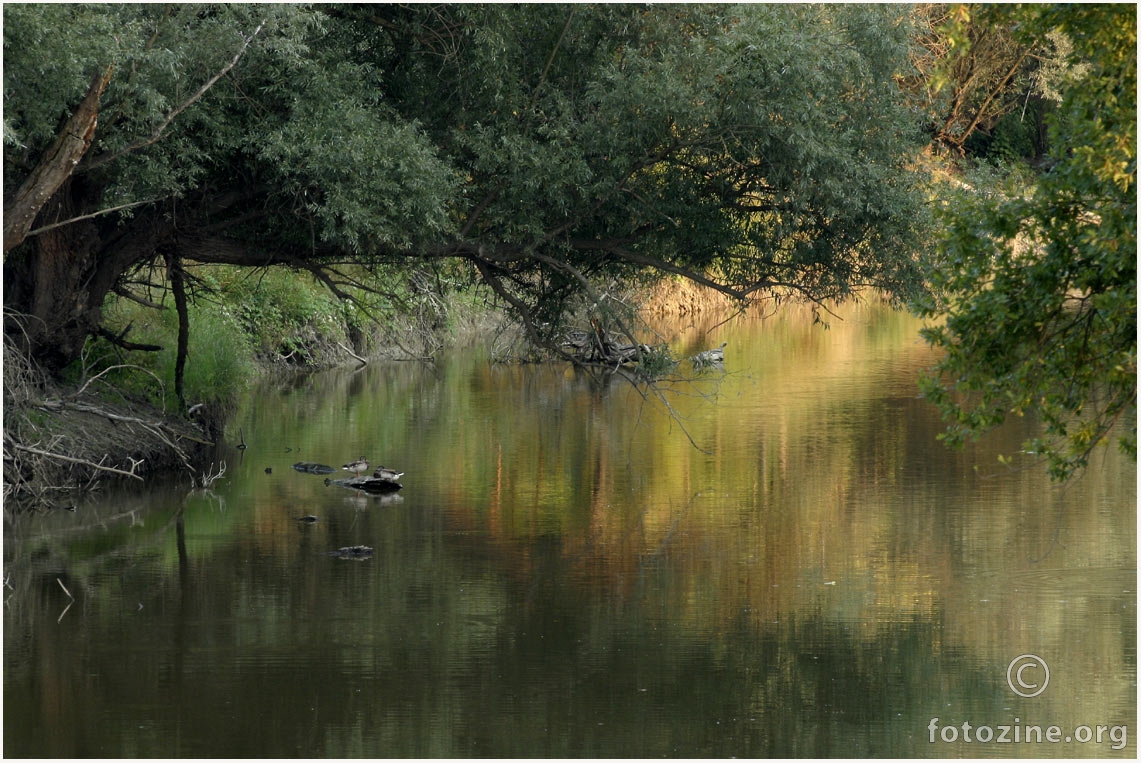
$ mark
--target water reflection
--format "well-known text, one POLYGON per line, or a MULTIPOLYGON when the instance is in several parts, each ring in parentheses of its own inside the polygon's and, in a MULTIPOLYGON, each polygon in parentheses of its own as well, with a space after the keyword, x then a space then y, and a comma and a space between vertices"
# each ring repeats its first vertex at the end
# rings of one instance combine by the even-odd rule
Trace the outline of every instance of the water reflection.
POLYGON ((622 380, 603 382, 561 366, 495 366, 470 353, 432 365, 394 364, 277 380, 253 395, 239 422, 249 449, 224 451, 227 474, 206 493, 174 488, 104 497, 71 514, 28 518, 6 532, 5 754, 70 756, 1134 756, 1136 741, 1117 751, 1109 744, 932 744, 928 725, 1035 723, 1060 726, 1130 724, 1136 713, 1135 473, 1133 464, 1108 450, 1075 483, 1054 487, 1031 461, 1003 467, 996 454, 1015 455, 1034 425, 1022 420, 962 453, 949 453, 933 440, 942 427, 936 412, 916 397, 915 374, 933 361, 912 320, 874 303, 845 307, 826 332, 801 311, 663 329, 680 356, 728 341, 726 367, 673 385, 665 406, 622 380), (404 491, 387 499, 356 494, 289 468, 297 460, 339 465, 363 453, 373 462, 406 471, 404 491), (1004 681, 1007 663, 1026 651, 1041 655, 1051 668, 1050 690, 1033 700, 1016 697, 1004 681), (357 543, 375 547, 366 562, 331 558, 326 551, 357 543))

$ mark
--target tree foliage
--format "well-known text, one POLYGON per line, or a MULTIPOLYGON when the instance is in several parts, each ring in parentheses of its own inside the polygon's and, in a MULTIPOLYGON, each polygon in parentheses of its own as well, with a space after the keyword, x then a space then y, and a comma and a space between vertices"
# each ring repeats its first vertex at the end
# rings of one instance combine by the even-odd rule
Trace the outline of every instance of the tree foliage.
POLYGON ((963 152, 980 133, 990 135, 1006 115, 1016 112, 1019 120, 1041 121, 1039 116, 1061 100, 1057 85, 1066 77, 1080 73, 1083 62, 1072 59, 1070 40, 1057 29, 1038 29, 1032 34, 1020 21, 1021 11, 988 4, 966 3, 927 3, 914 6, 915 42, 912 51, 913 73, 904 79, 904 85, 922 111, 934 143, 963 152), (1067 71, 1077 66, 1078 72, 1067 71))
POLYGON ((5 244, 6 331, 48 367, 59 368, 76 356, 86 336, 100 331, 102 303, 110 292, 149 302, 153 267, 177 269, 185 262, 289 267, 310 272, 340 295, 351 286, 383 291, 405 268, 457 263, 514 310, 536 342, 548 342, 575 300, 602 301, 607 282, 656 273, 679 273, 744 300, 780 288, 817 301, 872 284, 902 298, 920 285, 916 255, 924 208, 906 163, 916 147, 914 127, 895 81, 907 68, 908 27, 894 7, 802 6, 451 5, 415 6, 175 5, 5 5, 5 212, 36 215, 24 239, 5 244), (48 158, 46 152, 99 73, 109 77, 99 94, 91 145, 62 181, 31 205, 16 192, 48 158))
POLYGON ((943 316, 943 322, 924 331, 928 340, 948 353, 925 381, 925 395, 941 406, 950 423, 946 438, 954 444, 993 428, 1011 414, 1036 413, 1044 423, 1045 433, 1026 448, 1047 457, 1052 476, 1064 479, 1086 464, 1090 452, 1120 423, 1119 441, 1126 450, 1136 452, 1136 12, 1134 6, 1080 6, 1013 8, 1009 11, 1027 36, 1060 30, 1072 41, 1075 58, 1089 67, 1074 67, 1063 86, 1064 100, 1050 123, 1053 166, 1028 194, 1014 188, 967 190, 944 205, 940 257, 931 274, 937 298, 921 303, 921 312, 931 317, 943 316))

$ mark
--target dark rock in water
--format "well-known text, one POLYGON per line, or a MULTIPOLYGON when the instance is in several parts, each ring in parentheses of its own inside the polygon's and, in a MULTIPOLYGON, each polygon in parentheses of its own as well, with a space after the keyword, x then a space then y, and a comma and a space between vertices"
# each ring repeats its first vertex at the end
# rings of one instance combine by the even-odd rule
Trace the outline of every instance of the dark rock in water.
POLYGON ((329 556, 333 556, 345 559, 364 559, 373 556, 373 548, 362 545, 355 546, 343 547, 334 551, 327 552, 329 556))
POLYGON ((306 462, 298 462, 292 465, 292 468, 300 472, 306 473, 323 474, 335 473, 336 469, 330 466, 316 463, 306 462))
POLYGON ((315 523, 318 521, 318 517, 314 515, 303 515, 305 516, 298 517, 297 521, 305 523, 315 523))

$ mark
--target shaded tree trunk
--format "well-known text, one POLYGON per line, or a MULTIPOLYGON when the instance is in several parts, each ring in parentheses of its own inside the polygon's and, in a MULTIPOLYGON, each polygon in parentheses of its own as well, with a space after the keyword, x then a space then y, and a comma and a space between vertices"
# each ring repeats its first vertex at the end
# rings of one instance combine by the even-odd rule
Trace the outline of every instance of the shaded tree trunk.
POLYGON ((181 259, 175 254, 167 255, 168 274, 175 303, 178 320, 178 331, 175 370, 175 392, 183 411, 187 408, 184 392, 184 373, 188 350, 189 321, 185 285, 181 259))
MULTIPOLYGON (((99 239, 95 225, 86 222, 45 232, 26 242, 24 246, 5 258, 5 279, 6 333, 17 340, 22 349, 48 370, 59 370, 78 355, 88 334, 98 329, 101 323, 99 307, 106 292, 92 294, 96 271, 105 265, 96 257, 99 239), (21 330, 13 330, 12 324, 18 322, 21 330)), ((39 216, 70 217, 78 204, 76 195, 82 195, 73 179, 67 179, 39 216)))

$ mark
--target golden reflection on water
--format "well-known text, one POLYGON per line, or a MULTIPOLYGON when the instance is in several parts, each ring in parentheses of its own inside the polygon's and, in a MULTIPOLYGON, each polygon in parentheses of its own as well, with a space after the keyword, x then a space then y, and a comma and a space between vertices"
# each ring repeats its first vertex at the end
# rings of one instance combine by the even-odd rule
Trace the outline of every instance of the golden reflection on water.
POLYGON ((618 377, 598 378, 560 365, 503 366, 463 353, 433 366, 394 363, 279 380, 258 390, 239 419, 249 450, 226 450, 228 476, 209 493, 165 497, 127 522, 100 520, 120 498, 45 523, 88 522, 87 530, 43 524, 43 535, 5 549, 21 593, 5 624, 6 695, 32 685, 44 710, 6 710, 5 724, 51 744, 14 747, 35 754, 166 754, 600 756, 658 755, 1133 756, 1135 728, 1124 751, 1104 745, 932 745, 926 724, 935 716, 943 723, 1132 724, 1136 711, 1136 466, 1110 447, 1097 455, 1083 477, 1066 485, 1051 485, 1041 464, 1018 452, 1034 423, 1017 420, 959 453, 942 447, 938 412, 917 397, 916 377, 935 360, 912 317, 869 300, 840 306, 825 330, 805 307, 786 306, 775 315, 712 316, 666 323, 659 329, 680 358, 727 341, 725 367, 698 373, 685 361, 658 395, 618 377), (290 469, 296 460, 338 465, 361 455, 406 473, 404 491, 384 499, 359 495, 290 469), (113 740, 84 748, 83 706, 116 708, 124 697, 89 676, 130 659, 140 668, 118 682, 134 704, 171 710, 145 729, 128 711, 103 720, 113 740), (1049 692, 1022 700, 1005 687, 1005 666, 1023 652, 1041 655, 1052 669, 1049 692), (82 584, 85 603, 48 638, 29 635, 57 625, 57 565, 82 584), (329 560, 326 550, 362 542, 376 548, 367 562, 329 560), (233 735, 207 733, 226 712, 250 722, 233 735), (119 559, 133 559, 140 573, 122 576, 119 559), (299 525, 296 516, 318 514, 316 525, 299 525))
POLYGON ((760 631, 810 617, 843 624, 869 641, 901 622, 924 621, 936 626, 937 646, 997 672, 1020 651, 1046 652, 1056 664, 1057 684, 1083 688, 1038 704, 1059 719, 1128 719, 1135 708, 1134 630, 1124 627, 1135 613, 1135 477, 1132 464, 1110 448, 1096 457, 1084 477, 1066 486, 1050 485, 1040 464, 1018 453, 1033 424, 1018 420, 961 453, 948 452, 934 439, 944 426, 917 394, 914 380, 935 358, 917 335, 918 322, 877 303, 845 306, 827 330, 813 324, 809 311, 792 308, 766 318, 743 316, 709 330, 713 319, 669 336, 680 356, 728 341, 726 367, 669 386, 669 410, 643 389, 616 378, 600 383, 567 369, 478 365, 456 385, 439 391, 440 408, 454 411, 444 432, 416 425, 420 451, 406 454, 420 469, 413 481, 436 493, 454 530, 486 533, 493 551, 511 560, 511 574, 528 579, 535 539, 557 534, 570 578, 613 597, 617 606, 665 613, 670 625, 715 640, 745 619, 760 631), (1015 468, 999 464, 998 455, 1015 456, 1015 468))
MULTIPOLYGON (((914 380, 935 357, 917 335, 918 322, 875 304, 846 309, 827 331, 813 325, 807 311, 788 310, 767 319, 743 316, 709 332, 697 325, 670 338, 685 354, 728 341, 725 368, 677 386, 669 398, 672 411, 615 380, 602 394, 585 384, 535 390, 509 380, 521 370, 485 368, 474 382, 509 418, 474 427, 470 436, 488 444, 457 449, 456 459, 487 459, 488 490, 454 494, 456 502, 473 509, 453 514, 454 520, 485 528, 501 543, 525 546, 538 534, 562 533, 564 557, 583 582, 616 592, 623 603, 668 616, 669 624, 715 640, 745 619, 761 632, 808 618, 842 624, 869 642, 900 623, 923 621, 936 627, 933 650, 952 652, 998 676, 1013 656, 1034 651, 1054 666, 1056 692, 1018 712, 1059 724, 1128 723, 1136 709, 1135 612, 1135 466, 1110 447, 1097 455, 1084 476, 1068 485, 1051 485, 1040 463, 1019 454, 1034 425, 1018 420, 961 453, 949 452, 935 440, 943 426, 934 410, 918 399, 914 380), (633 585, 648 569, 669 571, 661 585, 642 591, 633 585), (556 411, 555 420, 536 414, 540 406, 556 411), (1015 456, 1014 468, 999 463, 998 455, 1015 456)), ((1091 748, 1015 750, 1018 755, 1092 754, 1091 748)), ((961 745, 951 754, 973 754, 961 745)))

